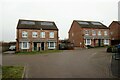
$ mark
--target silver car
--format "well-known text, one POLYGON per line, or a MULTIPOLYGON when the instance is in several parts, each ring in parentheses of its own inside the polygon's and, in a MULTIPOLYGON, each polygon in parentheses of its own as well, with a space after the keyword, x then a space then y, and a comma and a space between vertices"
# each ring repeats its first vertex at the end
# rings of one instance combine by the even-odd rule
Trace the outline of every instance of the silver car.
POLYGON ((15 45, 11 45, 9 48, 9 50, 16 50, 16 46, 15 45))

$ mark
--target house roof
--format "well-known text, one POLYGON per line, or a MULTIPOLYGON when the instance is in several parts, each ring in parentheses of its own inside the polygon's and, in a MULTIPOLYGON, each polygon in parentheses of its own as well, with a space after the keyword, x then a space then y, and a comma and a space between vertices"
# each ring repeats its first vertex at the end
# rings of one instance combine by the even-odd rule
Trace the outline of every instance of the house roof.
POLYGON ((51 21, 42 21, 30 20, 26 20, 20 19, 17 26, 17 29, 36 29, 49 30, 58 30, 58 29, 55 23, 51 21))
POLYGON ((77 20, 73 20, 75 21, 81 26, 79 27, 86 28, 92 28, 103 29, 107 29, 109 28, 100 22, 96 21, 85 21, 77 20))
POLYGON ((120 26, 120 21, 112 21, 118 23, 120 26))
POLYGON ((113 27, 111 25, 114 23, 116 23, 120 25, 120 21, 112 21, 112 22, 109 26, 109 28, 113 27))

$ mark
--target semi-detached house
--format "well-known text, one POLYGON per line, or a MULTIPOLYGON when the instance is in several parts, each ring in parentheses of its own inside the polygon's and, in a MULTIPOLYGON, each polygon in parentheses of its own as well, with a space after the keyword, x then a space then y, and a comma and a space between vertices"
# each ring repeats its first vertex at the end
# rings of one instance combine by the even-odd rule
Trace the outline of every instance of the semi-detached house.
POLYGON ((42 21, 30 20, 26 20, 20 19, 17 26, 17 31, 16 46, 16 50, 17 52, 22 51, 38 51, 43 50, 54 49, 58 49, 58 29, 55 23, 51 21, 42 21))
POLYGON ((110 24, 109 29, 110 27, 110 33, 111 41, 111 45, 115 45, 120 44, 120 21, 114 21, 110 24))
POLYGON ((79 47, 83 48, 89 45, 90 46, 94 47, 99 46, 109 45, 110 43, 109 28, 105 26, 105 25, 100 22, 94 21, 86 21, 78 20, 74 20, 68 33, 69 35, 69 40, 74 46, 75 47, 79 47))

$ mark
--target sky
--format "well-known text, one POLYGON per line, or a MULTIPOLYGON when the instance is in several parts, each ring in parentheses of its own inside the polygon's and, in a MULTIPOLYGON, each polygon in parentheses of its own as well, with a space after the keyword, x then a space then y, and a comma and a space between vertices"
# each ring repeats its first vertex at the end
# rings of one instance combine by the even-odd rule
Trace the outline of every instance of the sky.
POLYGON ((120 0, 118 3, 118 19, 120 22, 120 0))
POLYGON ((74 20, 86 20, 95 21, 99 21, 108 26, 110 25, 112 21, 114 21, 118 20, 118 1, 120 0, 1 0, 0 11, 0 22, 3 24, 0 24, 0 40, 9 42, 10 41, 15 41, 16 39, 16 30, 17 24, 19 19, 24 19, 37 20, 50 21, 54 21, 56 24, 59 30, 59 39, 64 39, 68 38, 68 32, 70 28, 73 21, 74 20))

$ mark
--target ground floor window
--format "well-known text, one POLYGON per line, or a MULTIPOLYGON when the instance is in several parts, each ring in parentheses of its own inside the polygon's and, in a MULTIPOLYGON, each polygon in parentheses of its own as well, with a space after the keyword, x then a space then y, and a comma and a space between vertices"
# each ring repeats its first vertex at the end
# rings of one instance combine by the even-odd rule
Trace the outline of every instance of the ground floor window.
POLYGON ((55 49, 55 42, 48 42, 48 49, 55 49))
POLYGON ((104 40, 104 45, 109 45, 109 40, 107 39, 104 40))
POLYGON ((91 45, 91 39, 86 39, 85 41, 85 45, 91 45))
POLYGON ((23 49, 29 49, 29 42, 21 42, 20 44, 20 48, 23 49))

